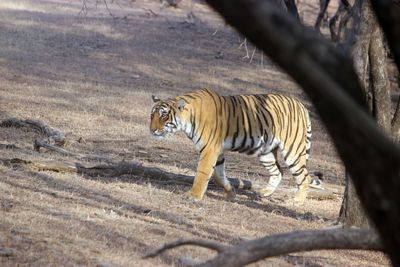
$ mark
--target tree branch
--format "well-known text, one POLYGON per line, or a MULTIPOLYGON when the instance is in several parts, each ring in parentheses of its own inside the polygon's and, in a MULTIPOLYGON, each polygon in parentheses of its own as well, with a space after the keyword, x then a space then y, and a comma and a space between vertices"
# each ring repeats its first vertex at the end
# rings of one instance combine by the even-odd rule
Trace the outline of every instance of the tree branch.
POLYGON ((321 24, 326 13, 328 6, 330 2, 330 0, 322 0, 324 1, 320 1, 320 10, 316 21, 314 27, 315 29, 319 30, 321 26, 321 24))
POLYGON ((195 245, 211 249, 219 252, 219 255, 207 262, 199 265, 204 267, 213 266, 222 266, 239 267, 263 259, 295 252, 301 252, 313 250, 332 249, 353 249, 374 250, 378 251, 383 249, 378 236, 373 230, 348 229, 344 230, 340 229, 330 229, 328 230, 312 230, 292 232, 267 236, 257 239, 243 242, 235 246, 227 246, 215 242, 197 239, 179 240, 166 244, 159 249, 146 255, 145 258, 154 257, 170 249, 184 245, 195 245))
POLYGON ((188 240, 180 239, 173 242, 164 244, 162 247, 144 256, 143 258, 152 258, 157 256, 168 250, 178 247, 186 245, 191 245, 198 246, 214 250, 220 253, 228 249, 228 246, 215 242, 207 240, 197 239, 190 239, 188 240))

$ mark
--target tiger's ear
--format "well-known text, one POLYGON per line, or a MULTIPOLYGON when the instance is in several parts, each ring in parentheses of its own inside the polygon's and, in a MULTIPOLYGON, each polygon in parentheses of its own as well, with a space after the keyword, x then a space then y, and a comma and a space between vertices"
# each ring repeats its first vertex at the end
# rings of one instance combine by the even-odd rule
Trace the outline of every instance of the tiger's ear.
POLYGON ((161 100, 159 98, 153 95, 152 94, 152 99, 154 103, 158 102, 161 100))
POLYGON ((183 110, 186 104, 185 100, 181 99, 176 102, 176 107, 181 111, 183 110))

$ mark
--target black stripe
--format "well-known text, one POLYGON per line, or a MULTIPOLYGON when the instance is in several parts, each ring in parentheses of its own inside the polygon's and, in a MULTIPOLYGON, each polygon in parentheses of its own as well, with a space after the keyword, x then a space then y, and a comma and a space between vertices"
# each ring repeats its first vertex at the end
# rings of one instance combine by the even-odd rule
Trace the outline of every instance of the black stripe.
POLYGON ((231 100, 230 102, 230 98, 228 98, 228 99, 224 97, 224 106, 227 114, 226 119, 226 125, 227 129, 224 140, 225 139, 229 136, 230 130, 232 128, 229 123, 230 117, 231 116, 230 109, 230 105, 232 105, 231 100))
POLYGON ((223 159, 217 161, 215 166, 218 166, 224 163, 225 162, 225 158, 221 158, 223 159))
POLYGON ((239 132, 239 117, 237 117, 236 131, 233 136, 231 150, 233 151, 234 148, 235 150, 235 144, 237 136, 238 138, 239 132))
POLYGON ((202 137, 205 127, 203 127, 203 128, 200 135, 199 136, 195 144, 196 146, 198 143, 202 138, 202 137))
POLYGON ((224 104, 226 116, 226 123, 225 127, 228 129, 226 131, 224 141, 229 135, 230 129, 232 128, 229 122, 231 115, 231 110, 230 105, 231 107, 232 103, 229 98, 224 97, 224 104))
POLYGON ((298 170, 293 173, 292 171, 292 174, 294 176, 299 176, 303 171, 306 167, 304 166, 305 165, 301 166, 298 170))
POLYGON ((297 165, 298 164, 300 160, 300 157, 301 156, 297 157, 295 161, 290 165, 287 167, 290 169, 297 165))
POLYGON ((185 95, 182 97, 186 97, 191 99, 195 99, 197 98, 191 95, 185 95))
POLYGON ((247 152, 248 155, 252 155, 256 153, 263 145, 263 144, 260 145, 252 149, 247 152))

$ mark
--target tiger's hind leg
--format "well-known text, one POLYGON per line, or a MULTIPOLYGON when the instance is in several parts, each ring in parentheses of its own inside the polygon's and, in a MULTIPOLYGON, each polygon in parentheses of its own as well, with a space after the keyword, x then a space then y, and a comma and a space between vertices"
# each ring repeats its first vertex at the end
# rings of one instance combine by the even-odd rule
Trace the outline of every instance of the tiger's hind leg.
POLYGON ((294 199, 294 205, 298 206, 303 205, 305 200, 307 196, 307 192, 311 181, 311 176, 310 176, 306 167, 307 159, 307 155, 306 153, 302 153, 295 159, 289 159, 289 156, 286 160, 286 164, 288 165, 289 169, 296 181, 296 182, 298 189, 294 199))
POLYGON ((225 170, 225 159, 223 154, 220 154, 218 158, 215 166, 214 169, 213 177, 215 178, 215 182, 224 189, 225 195, 227 199, 232 200, 236 197, 236 194, 229 181, 226 177, 225 170))
POLYGON ((282 173, 281 175, 280 167, 277 161, 277 149, 275 149, 271 152, 260 156, 259 159, 262 164, 266 169, 270 177, 267 186, 257 191, 261 194, 261 195, 265 197, 270 195, 273 194, 280 183, 282 178, 282 173))

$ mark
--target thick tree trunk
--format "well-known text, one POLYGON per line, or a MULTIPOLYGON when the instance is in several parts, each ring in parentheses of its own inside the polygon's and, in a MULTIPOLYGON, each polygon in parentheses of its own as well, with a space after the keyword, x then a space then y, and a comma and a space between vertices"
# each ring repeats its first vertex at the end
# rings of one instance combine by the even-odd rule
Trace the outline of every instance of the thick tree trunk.
POLYGON ((399 98, 396 109, 392 122, 392 130, 391 128, 392 135, 395 141, 395 142, 400 143, 400 96, 399 98))
POLYGON ((340 211, 339 217, 339 221, 342 223, 345 228, 349 228, 355 226, 361 228, 369 228, 370 224, 369 220, 365 213, 364 209, 360 201, 353 183, 346 172, 346 184, 344 196, 340 211))
MULTIPOLYGON (((371 0, 374 10, 380 23, 384 30, 388 44, 391 49, 391 51, 398 69, 400 71, 400 47, 399 43, 400 37, 400 6, 398 1, 383 0, 371 0)), ((399 100, 394 117, 392 121, 392 134, 395 141, 400 142, 400 100, 399 100)))
MULTIPOLYGON (((390 102, 390 87, 386 68, 387 64, 386 55, 386 50, 384 44, 383 35, 377 22, 375 17, 369 0, 365 0, 362 6, 361 15, 361 19, 356 44, 354 45, 353 54, 355 67, 362 85, 365 89, 366 100, 369 108, 369 110, 385 133, 390 135, 391 129, 390 111, 391 107, 390 102)), ((341 210, 339 216, 339 220, 347 227, 355 226, 360 227, 368 227, 369 223, 356 193, 353 183, 346 177, 346 188, 341 210)))
MULTIPOLYGON (((370 28, 370 22, 373 15, 371 9, 366 9, 366 3, 363 3, 362 7, 361 16, 356 37, 356 42, 353 47, 353 57, 355 68, 362 86, 365 90, 366 101, 370 112, 373 110, 373 93, 369 85, 369 66, 370 64, 369 53, 371 41, 370 28)), ((346 183, 345 186, 345 191, 339 215, 339 220, 345 228, 354 226, 362 228, 368 228, 370 225, 356 191, 353 183, 350 178, 348 173, 346 171, 345 178, 346 183)))
POLYGON ((377 122, 387 135, 391 136, 391 110, 390 87, 387 69, 387 52, 384 44, 384 40, 382 32, 374 15, 371 22, 373 25, 373 29, 370 41, 370 46, 369 55, 370 61, 371 81, 373 89, 373 114, 377 122))

